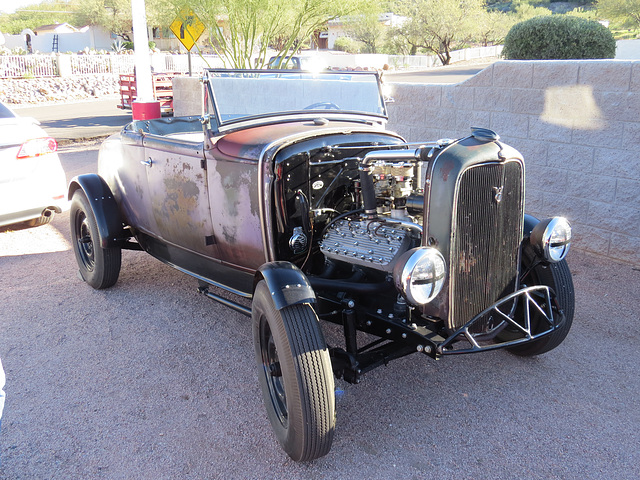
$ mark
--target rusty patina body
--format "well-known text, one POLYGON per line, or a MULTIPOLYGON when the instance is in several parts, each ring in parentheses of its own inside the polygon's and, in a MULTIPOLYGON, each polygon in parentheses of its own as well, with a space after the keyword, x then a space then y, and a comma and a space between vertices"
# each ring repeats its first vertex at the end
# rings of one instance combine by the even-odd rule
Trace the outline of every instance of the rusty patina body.
POLYGON ((252 317, 259 375, 271 424, 286 452, 297 461, 316 458, 329 452, 334 424, 333 374, 355 384, 367 371, 414 352, 434 358, 504 348, 520 355, 537 355, 557 347, 567 335, 573 318, 574 293, 565 259, 572 232, 566 219, 556 217, 540 221, 524 213, 525 167, 521 153, 501 142, 496 132, 477 127, 464 137, 411 144, 385 128, 386 110, 378 75, 273 71, 209 70, 203 79, 206 111, 202 116, 135 121, 105 141, 100 150, 98 175, 83 175, 73 180, 70 187, 72 233, 81 276, 95 289, 113 286, 119 273, 121 248, 141 249, 198 280, 200 293, 252 317), (317 320, 341 325, 346 345, 327 347, 317 320), (241 297, 234 301, 211 290, 211 285, 241 297), (358 331, 373 341, 362 347, 358 331))

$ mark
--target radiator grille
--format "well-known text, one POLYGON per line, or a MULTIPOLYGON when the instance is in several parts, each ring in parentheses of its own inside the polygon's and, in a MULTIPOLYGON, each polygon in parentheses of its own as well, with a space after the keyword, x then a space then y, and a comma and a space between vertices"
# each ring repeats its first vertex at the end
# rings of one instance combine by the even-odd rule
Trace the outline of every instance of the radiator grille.
POLYGON ((451 328, 458 328, 503 296, 514 291, 518 272, 518 254, 523 228, 523 199, 522 192, 524 177, 521 162, 511 161, 503 164, 493 163, 476 166, 463 172, 456 196, 456 208, 454 212, 450 270, 451 287, 449 323, 451 328))

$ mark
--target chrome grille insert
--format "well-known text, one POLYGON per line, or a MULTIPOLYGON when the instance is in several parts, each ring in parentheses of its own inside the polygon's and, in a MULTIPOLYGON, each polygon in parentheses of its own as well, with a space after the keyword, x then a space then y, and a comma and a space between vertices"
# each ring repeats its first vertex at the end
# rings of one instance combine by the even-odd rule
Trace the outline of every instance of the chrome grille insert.
POLYGON ((492 163, 477 165, 464 171, 460 177, 456 194, 454 216, 452 220, 452 235, 450 269, 451 289, 449 319, 449 328, 459 328, 501 298, 515 291, 518 272, 519 248, 523 232, 523 216, 524 200, 523 196, 524 174, 523 165, 518 161, 509 161, 505 163, 492 163))

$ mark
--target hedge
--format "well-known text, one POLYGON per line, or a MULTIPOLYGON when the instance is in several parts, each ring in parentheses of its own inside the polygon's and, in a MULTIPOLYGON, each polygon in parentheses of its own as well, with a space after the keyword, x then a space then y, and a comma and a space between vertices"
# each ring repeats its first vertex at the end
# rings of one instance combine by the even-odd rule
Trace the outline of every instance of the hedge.
POLYGON ((504 58, 521 60, 540 59, 592 59, 615 58, 616 42, 611 32, 598 22, 577 17, 561 15, 535 17, 512 26, 505 39, 502 54, 504 58))

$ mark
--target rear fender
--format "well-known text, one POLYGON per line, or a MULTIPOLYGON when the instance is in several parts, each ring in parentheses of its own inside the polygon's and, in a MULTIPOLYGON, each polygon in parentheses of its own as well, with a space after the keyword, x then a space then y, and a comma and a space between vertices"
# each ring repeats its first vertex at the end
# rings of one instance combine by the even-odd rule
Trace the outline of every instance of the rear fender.
POLYGON ((276 308, 280 310, 288 306, 306 303, 315 304, 316 300, 315 293, 306 276, 299 268, 290 262, 280 261, 276 261, 267 263, 261 266, 256 274, 254 281, 254 291, 257 284, 261 279, 265 281, 270 292, 276 308))
POLYGON ((124 230, 121 216, 116 202, 110 189, 104 180, 98 174, 84 174, 73 178, 70 183, 68 191, 68 200, 71 200, 74 194, 78 190, 82 190, 85 194, 90 204, 92 210, 95 216, 98 228, 101 248, 106 248, 118 246, 130 236, 124 230))

